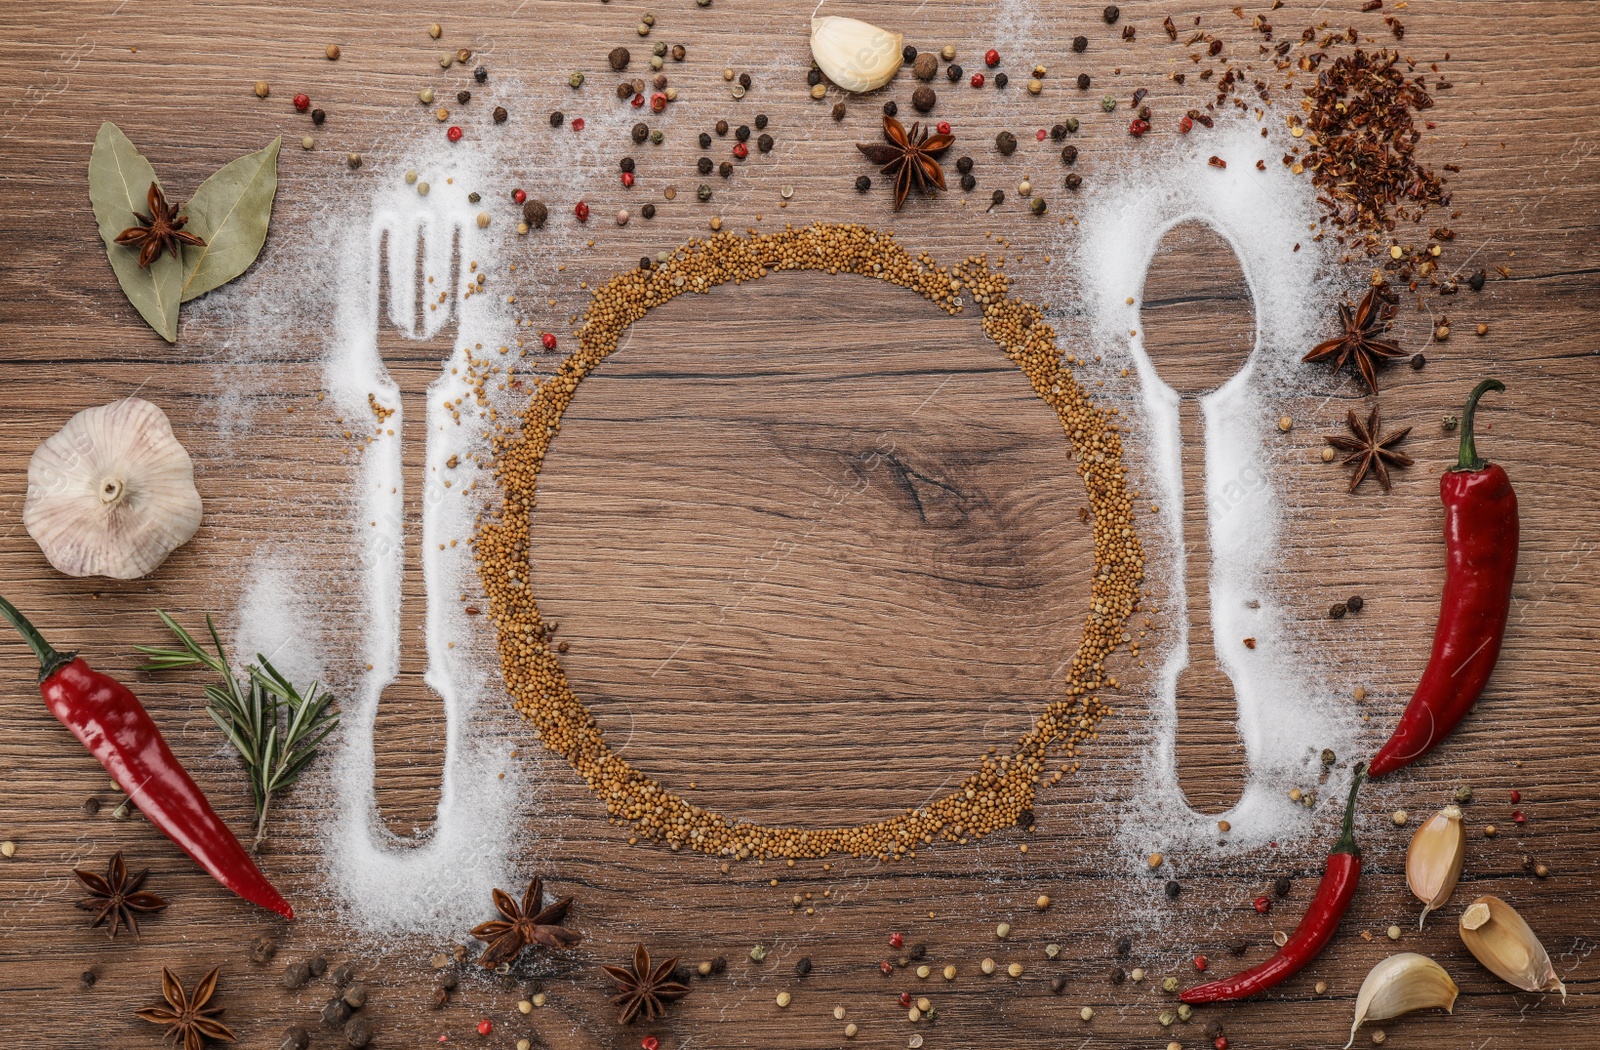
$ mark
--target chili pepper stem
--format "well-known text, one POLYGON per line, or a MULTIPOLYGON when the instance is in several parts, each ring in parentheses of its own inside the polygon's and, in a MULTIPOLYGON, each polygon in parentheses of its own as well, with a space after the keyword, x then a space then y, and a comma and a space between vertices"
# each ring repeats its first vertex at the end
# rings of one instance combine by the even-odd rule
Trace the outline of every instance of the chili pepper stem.
POLYGON ((1358 763, 1354 768, 1349 796, 1343 817, 1341 836, 1330 853, 1346 853, 1360 857, 1360 851, 1354 837, 1354 812, 1359 788, 1365 777, 1366 767, 1365 763, 1358 763))
POLYGON ((1487 465, 1487 461, 1477 456, 1475 445, 1474 421, 1476 408, 1481 397, 1490 390, 1504 392, 1506 388, 1502 382, 1496 379, 1490 378, 1482 381, 1472 390, 1468 397, 1461 415, 1459 425, 1461 434, 1458 463, 1451 469, 1455 471, 1480 471, 1487 465))
POLYGON ((43 682, 58 670, 76 658, 76 653, 60 653, 48 644, 38 631, 9 601, 0 596, 0 613, 24 638, 40 662, 39 682, 43 682))

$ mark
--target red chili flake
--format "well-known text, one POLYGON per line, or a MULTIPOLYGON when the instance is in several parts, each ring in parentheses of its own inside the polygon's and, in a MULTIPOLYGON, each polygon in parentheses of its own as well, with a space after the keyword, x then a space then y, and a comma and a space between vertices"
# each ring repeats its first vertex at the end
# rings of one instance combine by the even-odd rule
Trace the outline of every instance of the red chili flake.
POLYGON ((664 111, 668 101, 666 95, 660 92, 652 94, 650 101, 651 112, 660 113, 664 111))
POLYGON ((569 124, 574 132, 581 132, 586 125, 584 118, 579 117, 573 119, 569 124))
POLYGON ((886 975, 893 972, 893 965, 889 960, 885 959, 885 960, 880 961, 880 969, 882 973, 886 975))
POLYGON ((526 201, 526 193, 522 188, 513 189, 512 198, 515 203, 521 204, 526 201))
POLYGON ((292 101, 295 109, 300 112, 306 112, 310 107, 310 98, 305 94, 301 93, 294 96, 292 101))
POLYGON ((735 158, 742 160, 747 158, 749 150, 747 144, 743 142, 738 142, 732 147, 732 152, 735 158))
POLYGON ((984 86, 985 78, 981 72, 972 74, 970 78, 970 85, 974 88, 981 88, 984 86))
POLYGON ((485 1018, 479 1021, 476 1027, 480 1036, 487 1036, 492 1032, 493 1028, 492 1022, 489 1019, 485 1018))
POLYGON ((1179 129, 1182 134, 1187 134, 1192 130, 1193 124, 1192 118, 1185 116, 1179 121, 1179 129))
POLYGON ((646 1036, 641 1041, 641 1050, 659 1050, 659 1041, 657 1037, 653 1036, 646 1036))
POLYGON ((626 188, 631 188, 635 182, 635 175, 631 172, 622 172, 621 177, 622 185, 626 188))
POLYGON ((579 201, 575 206, 574 212, 580 222, 586 222, 590 212, 589 206, 584 201, 579 201))
POLYGON ((912 1003, 912 997, 910 993, 906 991, 902 991, 899 996, 900 1004, 904 1007, 909 1007, 912 1003))
POLYGON ((937 126, 937 132, 942 135, 951 133, 951 125, 946 121, 940 121, 937 126))
POLYGON ((1211 166, 1223 169, 1227 168, 1227 162, 1218 156, 1214 155, 1208 158, 1208 164, 1211 166))
POLYGON ((1262 896, 1256 898, 1253 903, 1255 910, 1260 914, 1267 914, 1272 909, 1272 902, 1268 897, 1262 896))
POLYGON ((463 135, 463 130, 458 126, 452 126, 447 129, 446 135, 451 143, 460 141, 463 135))
POLYGON ((546 332, 541 335, 541 342, 544 348, 548 351, 553 351, 557 345, 557 337, 552 333, 546 332))
POLYGON ((1521 798, 1520 790, 1514 789, 1510 793, 1510 801, 1514 804, 1519 803, 1521 798))
POLYGON ((1000 63, 1001 57, 997 50, 991 48, 985 54, 984 59, 987 66, 991 68, 995 67, 1000 63))
POLYGON ((1142 119, 1136 118, 1131 121, 1128 129, 1130 134, 1134 137, 1140 137, 1149 130, 1150 124, 1142 119))
POLYGON ((1208 964, 1208 960, 1206 956, 1202 954, 1194 957, 1194 965, 1198 971, 1203 971, 1207 969, 1208 964))
POLYGON ((902 947, 904 943, 903 934, 897 931, 892 933, 889 939, 889 943, 891 947, 898 949, 902 947))
POLYGON ((1520 825, 1526 823, 1526 816, 1522 811, 1517 810, 1513 812, 1512 817, 1513 822, 1520 825))
POLYGON ((636 108, 641 108, 645 102, 645 97, 643 93, 636 93, 632 96, 630 104, 636 108))

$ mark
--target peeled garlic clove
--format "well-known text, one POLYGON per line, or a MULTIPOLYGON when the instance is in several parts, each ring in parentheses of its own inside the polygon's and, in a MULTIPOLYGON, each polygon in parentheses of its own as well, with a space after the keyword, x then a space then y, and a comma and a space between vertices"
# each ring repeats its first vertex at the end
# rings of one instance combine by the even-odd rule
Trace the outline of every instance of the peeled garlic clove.
POLYGON ((29 481, 23 516, 25 527, 54 567, 69 576, 102 576, 131 580, 151 573, 175 549, 195 535, 201 520, 201 501, 194 484, 192 459, 173 435, 169 421, 157 406, 136 397, 81 411, 35 451, 29 466, 29 481))
POLYGON ((1355 1006, 1355 1016, 1346 1050, 1353 1044, 1357 1029, 1365 1022, 1387 1020, 1416 1010, 1435 1007, 1451 1012, 1459 990, 1442 966, 1430 958, 1416 953, 1400 953, 1385 959, 1372 968, 1359 990, 1355 1006))
POLYGON ((886 31, 863 21, 842 17, 828 16, 812 19, 811 49, 816 63, 829 80, 844 90, 858 93, 872 91, 885 85, 893 78, 903 62, 902 49, 903 35, 886 31))
POLYGON ((1421 929, 1428 913, 1442 906, 1450 897, 1462 871, 1466 845, 1466 836, 1462 821, 1462 810, 1457 806, 1449 804, 1417 829, 1409 846, 1406 863, 1407 882, 1412 893, 1425 905, 1418 922, 1421 929))
POLYGON ((1564 1003, 1566 996, 1565 987, 1556 974, 1549 956, 1537 937, 1516 911, 1502 900, 1493 896, 1483 896, 1474 901, 1462 914, 1459 927, 1462 940, 1479 962, 1503 980, 1522 990, 1538 992, 1559 991, 1564 1003))

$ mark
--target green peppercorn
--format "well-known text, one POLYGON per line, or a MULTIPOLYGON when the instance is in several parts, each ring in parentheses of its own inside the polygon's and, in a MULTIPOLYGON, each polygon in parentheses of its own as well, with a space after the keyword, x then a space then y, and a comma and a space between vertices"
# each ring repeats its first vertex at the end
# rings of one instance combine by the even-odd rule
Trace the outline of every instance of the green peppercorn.
POLYGON ((1074 117, 1069 117, 1064 122, 1066 128, 1069 133, 1075 133, 1079 130, 1080 124, 1079 120, 1074 117))
POLYGON ((1101 105, 1102 110, 1107 113, 1113 112, 1117 107, 1117 100, 1114 96, 1108 95, 1102 96, 1101 105))
POLYGON ((1043 215, 1047 209, 1047 203, 1042 197, 1034 197, 1030 203, 1030 210, 1035 215, 1043 215))
POLYGON ((657 129, 650 132, 650 142, 654 145, 661 145, 664 141, 664 131, 657 129))
POLYGON ((573 72, 569 77, 568 82, 570 87, 574 89, 580 88, 584 82, 584 74, 581 72, 573 72))
POLYGON ((702 183, 697 190, 697 196, 700 201, 704 202, 712 199, 712 190, 710 186, 702 183))

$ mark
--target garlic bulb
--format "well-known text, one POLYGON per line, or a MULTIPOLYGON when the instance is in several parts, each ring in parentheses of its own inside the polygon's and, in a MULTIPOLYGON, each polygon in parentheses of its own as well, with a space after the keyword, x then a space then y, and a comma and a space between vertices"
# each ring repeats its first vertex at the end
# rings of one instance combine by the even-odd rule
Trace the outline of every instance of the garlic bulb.
POLYGON ((131 580, 150 573, 197 531, 201 518, 201 501, 194 484, 192 460, 174 436, 166 415, 154 405, 136 397, 81 411, 35 451, 29 466, 29 481, 23 516, 25 526, 54 568, 70 576, 103 576, 131 580))
POLYGON ((1522 990, 1538 992, 1559 991, 1564 1003, 1566 996, 1564 984, 1557 976, 1547 952, 1537 937, 1517 912, 1502 900, 1493 896, 1481 896, 1466 908, 1461 917, 1459 927, 1462 940, 1479 962, 1505 981, 1522 990))
POLYGON ((858 93, 871 91, 888 84, 903 63, 902 34, 889 32, 857 19, 830 16, 812 19, 811 49, 816 63, 829 80, 846 91, 858 93))
POLYGON ((1442 966, 1430 958, 1416 953, 1401 953, 1384 959, 1372 968, 1359 990, 1355 1006, 1355 1016, 1346 1050, 1353 1044, 1357 1029, 1365 1022, 1387 1020, 1416 1010, 1435 1007, 1451 1012, 1459 990, 1442 966))
POLYGON ((1417 829, 1408 850, 1406 864, 1407 883, 1412 892, 1425 905, 1418 922, 1421 929, 1428 913, 1442 906, 1450 897, 1462 871, 1466 846, 1466 835, 1462 823, 1462 811, 1458 806, 1450 805, 1441 810, 1417 829))

